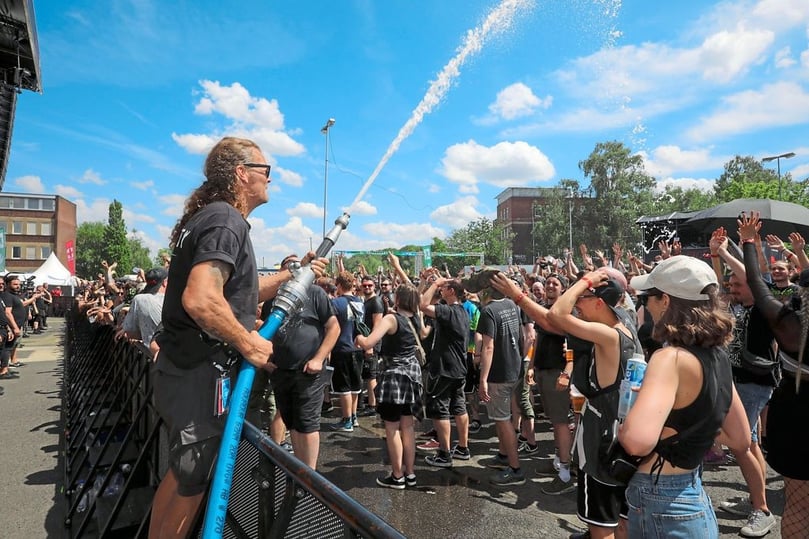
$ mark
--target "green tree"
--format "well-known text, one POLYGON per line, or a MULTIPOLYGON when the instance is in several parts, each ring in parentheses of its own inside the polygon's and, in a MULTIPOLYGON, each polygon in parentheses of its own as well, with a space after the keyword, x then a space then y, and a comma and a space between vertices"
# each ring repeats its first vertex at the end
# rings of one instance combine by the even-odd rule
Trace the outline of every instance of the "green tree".
POLYGON ((572 230, 573 242, 574 246, 587 241, 587 228, 582 220, 586 202, 582 197, 579 184, 575 179, 562 179, 556 189, 548 189, 546 196, 541 204, 536 204, 533 210, 535 217, 533 231, 535 254, 558 256, 568 247, 572 230))
POLYGON ((585 211, 584 220, 589 226, 589 244, 606 249, 616 241, 624 245, 633 245, 641 240, 641 230, 634 223, 640 215, 650 213, 654 199, 653 189, 656 180, 645 172, 643 158, 639 155, 632 155, 630 149, 616 141, 597 143, 589 157, 579 163, 579 167, 588 179, 593 192, 592 199, 581 207, 585 211))
POLYGON ((662 194, 655 194, 652 211, 654 215, 660 215, 668 213, 677 212, 697 211, 715 206, 717 202, 713 191, 704 191, 694 188, 685 189, 681 187, 675 187, 667 184, 662 194))
POLYGON ((154 267, 162 267, 164 264, 164 259, 166 258, 170 260, 171 256, 171 251, 168 247, 164 247, 158 249, 157 255, 155 257, 153 261, 154 267))
POLYGON ((122 215, 123 211, 122 205, 118 200, 114 200, 109 206, 109 211, 108 222, 104 230, 105 253, 107 260, 110 264, 117 262, 119 275, 126 273, 132 268, 132 261, 125 223, 122 215))
POLYGON ((507 233, 502 225, 485 217, 481 217, 463 228, 454 230, 446 240, 446 247, 457 252, 484 252, 484 264, 505 264, 510 253, 510 248, 513 234, 507 233))
POLYGON ((799 204, 809 207, 809 180, 794 181, 790 173, 782 173, 780 180, 777 171, 766 167, 752 156, 737 156, 725 164, 723 173, 716 181, 714 188, 718 204, 741 198, 767 198, 775 200, 782 200, 799 204))
MULTIPOLYGON (((132 266, 142 268, 147 272, 152 266, 152 261, 149 248, 143 245, 141 239, 137 237, 131 236, 128 239, 128 244, 130 260, 132 266)), ((122 275, 128 273, 131 269, 131 267, 119 267, 118 273, 122 275)), ((132 233, 136 232, 134 229, 132 233)), ((160 264, 162 267, 162 262, 160 264)))
POLYGON ((76 238, 76 272, 79 277, 87 279, 93 279, 101 270, 101 261, 106 259, 105 241, 104 237, 105 227, 104 222, 84 222, 77 227, 76 238))

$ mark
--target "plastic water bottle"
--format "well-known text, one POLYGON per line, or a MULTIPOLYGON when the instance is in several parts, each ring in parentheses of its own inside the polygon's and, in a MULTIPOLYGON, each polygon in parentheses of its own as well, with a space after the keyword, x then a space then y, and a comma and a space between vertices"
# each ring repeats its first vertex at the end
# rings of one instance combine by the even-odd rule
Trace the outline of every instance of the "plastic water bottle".
POLYGON ((618 411, 618 419, 622 422, 626 417, 637 397, 637 391, 641 386, 645 373, 647 365, 643 354, 636 354, 628 360, 624 379, 621 381, 618 411))

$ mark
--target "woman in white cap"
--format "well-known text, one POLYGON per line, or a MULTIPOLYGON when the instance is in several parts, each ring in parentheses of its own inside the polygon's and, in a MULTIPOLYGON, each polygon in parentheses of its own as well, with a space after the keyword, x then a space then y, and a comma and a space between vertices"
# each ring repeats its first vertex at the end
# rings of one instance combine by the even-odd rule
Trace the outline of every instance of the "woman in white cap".
POLYGON ((718 524, 710 501, 701 484, 702 459, 718 434, 721 442, 740 452, 749 450, 750 430, 742 405, 732 383, 731 368, 724 348, 731 338, 733 322, 718 300, 718 282, 710 266, 692 257, 674 256, 658 264, 651 273, 633 278, 630 285, 647 299, 646 307, 655 320, 653 337, 666 345, 652 355, 636 402, 630 411, 619 434, 621 445, 629 454, 641 457, 637 469, 626 489, 630 537, 718 537, 718 524))

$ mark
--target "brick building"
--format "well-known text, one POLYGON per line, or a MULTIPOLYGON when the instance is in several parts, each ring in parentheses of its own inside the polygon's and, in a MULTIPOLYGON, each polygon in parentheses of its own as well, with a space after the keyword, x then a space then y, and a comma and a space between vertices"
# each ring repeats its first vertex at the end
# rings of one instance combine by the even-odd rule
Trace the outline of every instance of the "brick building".
POLYGON ((5 229, 5 270, 14 273, 29 273, 35 271, 53 251, 59 260, 65 267, 70 268, 67 251, 69 245, 75 246, 77 225, 75 204, 57 195, 0 193, 0 228, 5 229))

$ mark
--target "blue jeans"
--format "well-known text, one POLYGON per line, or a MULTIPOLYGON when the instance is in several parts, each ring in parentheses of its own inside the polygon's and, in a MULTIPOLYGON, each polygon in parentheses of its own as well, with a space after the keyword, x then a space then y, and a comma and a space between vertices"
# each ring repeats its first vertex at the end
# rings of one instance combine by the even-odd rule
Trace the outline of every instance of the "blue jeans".
POLYGON ((765 386, 753 383, 736 383, 737 392, 745 410, 749 423, 751 431, 751 441, 757 443, 759 439, 757 428, 759 417, 764 408, 768 404, 773 392, 773 388, 769 386, 765 386))
POLYGON ((703 489, 699 469, 689 473, 673 475, 661 475, 639 472, 634 475, 626 489, 626 496, 628 508, 628 535, 632 538, 680 538, 684 539, 701 538, 718 539, 718 524, 709 498, 703 489))

